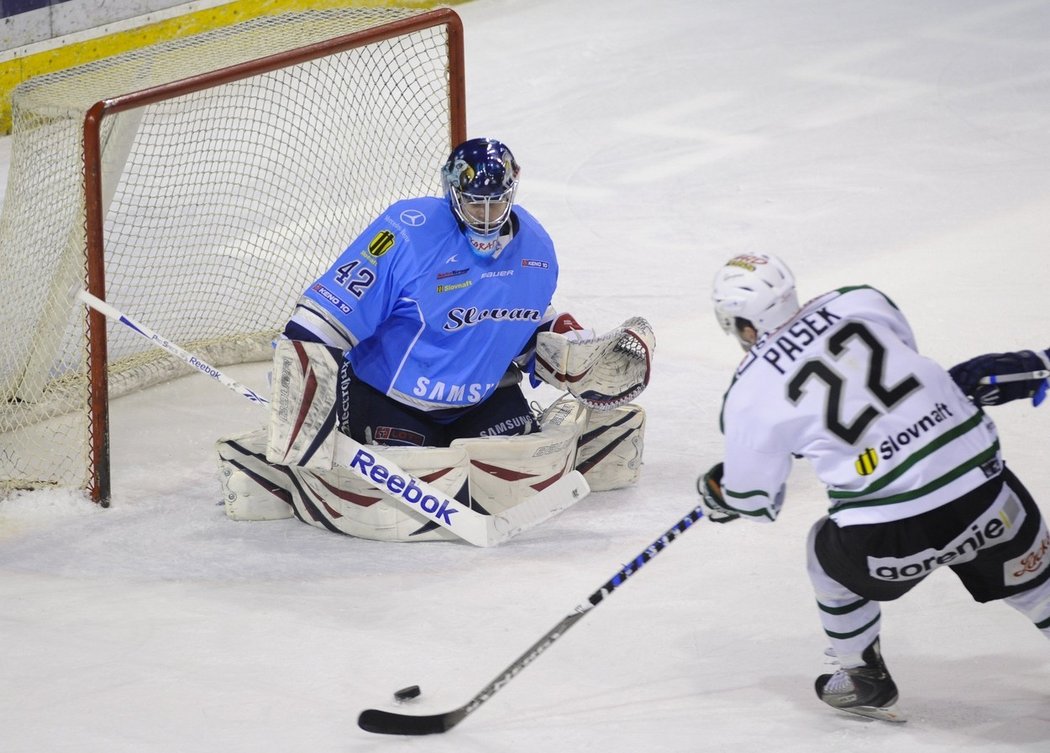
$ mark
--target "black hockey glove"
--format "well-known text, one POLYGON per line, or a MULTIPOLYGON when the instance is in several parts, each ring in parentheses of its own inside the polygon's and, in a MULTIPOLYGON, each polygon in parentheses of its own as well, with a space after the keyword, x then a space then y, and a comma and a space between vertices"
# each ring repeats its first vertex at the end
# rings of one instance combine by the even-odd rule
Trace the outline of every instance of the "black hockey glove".
POLYGON ((726 523, 734 521, 740 517, 738 513, 726 508, 722 492, 721 480, 723 475, 724 469, 723 463, 719 462, 708 471, 697 479, 697 488, 705 505, 709 510, 708 519, 715 523, 726 523))
POLYGON ((1015 400, 1032 397, 1034 405, 1040 405, 1047 391, 1047 380, 1045 373, 1050 363, 1050 351, 1039 353, 1027 350, 1017 352, 984 354, 951 367, 949 373, 954 381, 975 404, 981 406, 998 405, 1015 400), (1042 377, 1009 379, 1013 376, 1028 374, 1033 372, 1045 372, 1042 377), (982 383, 982 380, 996 379, 996 383, 982 383))

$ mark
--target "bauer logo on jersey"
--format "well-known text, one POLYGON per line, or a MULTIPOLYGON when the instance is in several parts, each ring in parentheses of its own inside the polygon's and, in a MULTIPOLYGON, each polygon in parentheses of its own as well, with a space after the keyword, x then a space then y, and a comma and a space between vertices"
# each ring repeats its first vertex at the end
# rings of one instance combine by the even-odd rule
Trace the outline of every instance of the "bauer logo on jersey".
POLYGON ((859 475, 863 476, 867 476, 872 474, 878 466, 879 458, 874 448, 869 447, 864 452, 860 454, 855 462, 855 467, 859 475))
POLYGON ((522 259, 521 266, 525 268, 529 268, 548 269, 550 265, 547 261, 528 259, 522 259))
POLYGON ((374 258, 378 258, 388 252, 395 245, 395 236, 390 230, 382 230, 369 242, 367 251, 369 255, 374 258))

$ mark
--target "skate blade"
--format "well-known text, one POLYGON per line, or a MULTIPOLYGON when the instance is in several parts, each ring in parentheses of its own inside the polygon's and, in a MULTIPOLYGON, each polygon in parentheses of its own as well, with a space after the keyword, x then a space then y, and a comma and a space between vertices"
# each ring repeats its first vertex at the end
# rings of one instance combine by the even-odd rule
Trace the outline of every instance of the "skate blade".
POLYGON ((836 707, 838 710, 872 719, 894 723, 905 723, 907 720, 897 704, 895 703, 885 707, 859 706, 846 708, 836 707))

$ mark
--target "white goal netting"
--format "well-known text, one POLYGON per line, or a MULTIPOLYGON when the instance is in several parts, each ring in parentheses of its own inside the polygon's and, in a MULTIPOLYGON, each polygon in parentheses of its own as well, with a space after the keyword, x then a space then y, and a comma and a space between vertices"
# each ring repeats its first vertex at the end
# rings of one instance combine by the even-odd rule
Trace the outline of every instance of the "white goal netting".
MULTIPOLYGON (((0 227, 0 490, 53 485, 86 488, 97 498, 106 493, 107 461, 92 400, 86 311, 74 296, 87 283, 87 212, 93 201, 102 209, 105 298, 176 343, 216 365, 269 358, 269 345, 301 292, 384 207, 400 197, 438 193, 438 167, 447 156, 455 130, 449 30, 446 22, 343 49, 332 49, 332 40, 421 16, 415 9, 376 8, 309 11, 266 17, 32 79, 15 89, 9 178, 0 227), (97 103, 149 90, 149 103, 102 117, 99 165, 85 164, 85 116, 97 103), (92 192, 92 168, 100 174, 101 191, 92 192), (268 61, 258 71, 248 61, 268 61)), ((190 370, 124 327, 109 325, 106 381, 114 397, 190 370)), ((456 18, 449 10, 425 15, 456 18)))

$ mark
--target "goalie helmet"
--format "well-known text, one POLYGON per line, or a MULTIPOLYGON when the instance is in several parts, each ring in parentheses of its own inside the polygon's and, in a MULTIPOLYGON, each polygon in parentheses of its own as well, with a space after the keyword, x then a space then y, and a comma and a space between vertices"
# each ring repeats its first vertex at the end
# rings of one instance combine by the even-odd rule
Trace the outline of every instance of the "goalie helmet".
POLYGON ((466 227, 472 248, 479 255, 488 256, 498 249, 497 238, 501 229, 510 216, 518 183, 520 169, 509 149, 499 141, 485 138, 467 140, 454 149, 442 170, 442 182, 453 212, 466 227))
POLYGON ((717 273, 714 280, 712 296, 716 316, 724 332, 733 334, 746 350, 753 344, 744 338, 743 330, 750 325, 759 336, 774 330, 789 320, 800 309, 793 275, 783 261, 772 255, 756 254, 734 256, 717 273))

